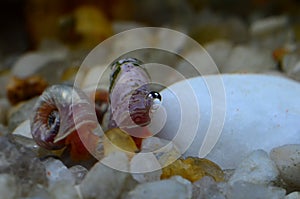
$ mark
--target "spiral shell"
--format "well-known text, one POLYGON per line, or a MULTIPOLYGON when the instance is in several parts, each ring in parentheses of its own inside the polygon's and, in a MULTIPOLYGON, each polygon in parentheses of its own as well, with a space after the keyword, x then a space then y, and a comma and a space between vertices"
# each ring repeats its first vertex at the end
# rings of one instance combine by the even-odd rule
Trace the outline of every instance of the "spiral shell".
POLYGON ((97 120, 94 113, 94 109, 89 99, 83 91, 68 85, 53 85, 45 90, 40 97, 35 105, 31 119, 31 132, 33 137, 37 144, 45 148, 53 150, 63 148, 65 145, 65 139, 66 137, 80 128, 85 128, 87 131, 96 127, 97 125, 97 120))
POLYGON ((109 90, 109 97, 111 108, 111 117, 110 128, 115 127, 132 127, 137 125, 140 126, 145 126, 149 124, 151 120, 149 113, 153 104, 156 99, 161 99, 159 93, 150 90, 150 77, 140 60, 132 58, 128 58, 126 59, 122 59, 117 61, 111 65, 112 72, 111 75, 111 82, 109 90))

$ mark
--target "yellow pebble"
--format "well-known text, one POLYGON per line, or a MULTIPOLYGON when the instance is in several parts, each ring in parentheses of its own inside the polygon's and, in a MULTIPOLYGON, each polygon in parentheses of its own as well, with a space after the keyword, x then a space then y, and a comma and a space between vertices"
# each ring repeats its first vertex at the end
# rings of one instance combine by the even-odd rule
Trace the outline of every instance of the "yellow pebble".
POLYGON ((162 172, 161 179, 164 179, 169 178, 176 175, 179 175, 193 182, 200 180, 201 178, 205 176, 209 176, 213 178, 216 182, 224 181, 224 176, 223 172, 219 166, 211 161, 206 159, 193 157, 189 157, 185 159, 179 159, 174 162, 166 167, 163 168, 162 172))
POLYGON ((105 134, 103 142, 104 150, 104 155, 106 156, 114 152, 119 151, 125 152, 129 157, 132 157, 137 151, 138 153, 138 149, 135 143, 130 135, 118 128, 113 128, 115 129, 108 130, 105 134))

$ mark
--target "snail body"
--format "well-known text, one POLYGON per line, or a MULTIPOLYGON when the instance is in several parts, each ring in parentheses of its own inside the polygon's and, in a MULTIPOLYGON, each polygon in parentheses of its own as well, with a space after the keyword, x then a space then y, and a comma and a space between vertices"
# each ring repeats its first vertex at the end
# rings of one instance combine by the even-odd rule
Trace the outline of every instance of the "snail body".
POLYGON ((161 98, 159 93, 154 91, 150 91, 150 77, 146 70, 143 66, 143 63, 137 59, 131 58, 126 58, 114 62, 111 66, 112 71, 110 80, 111 82, 109 90, 109 97, 111 109, 111 113, 110 128, 115 127, 121 127, 130 128, 138 126, 142 127, 147 125, 152 121, 149 114, 154 104, 158 101, 160 102, 161 98))
POLYGON ((61 149, 66 146, 70 146, 77 147, 76 151, 84 151, 84 149, 78 149, 84 147, 79 138, 77 133, 80 129, 80 133, 87 133, 82 137, 91 137, 96 138, 97 136, 90 132, 97 127, 97 120, 94 114, 94 109, 89 99, 84 92, 77 88, 67 85, 53 85, 45 90, 39 98, 33 109, 33 114, 31 118, 31 124, 30 122, 32 136, 38 145, 50 150, 56 150, 61 149))

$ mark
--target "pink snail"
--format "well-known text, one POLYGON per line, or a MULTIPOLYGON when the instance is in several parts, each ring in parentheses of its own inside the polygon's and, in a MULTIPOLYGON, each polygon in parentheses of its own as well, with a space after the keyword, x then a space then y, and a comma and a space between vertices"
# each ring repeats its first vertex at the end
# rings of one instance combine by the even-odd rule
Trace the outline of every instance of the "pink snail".
MULTIPOLYGON (((67 146, 71 146, 71 156, 75 159, 87 159, 88 153, 80 139, 83 136, 92 146, 97 147, 100 138, 91 132, 97 125, 97 119, 95 116, 95 111, 89 98, 80 89, 67 85, 53 85, 45 90, 39 98, 33 110, 33 115, 31 118, 31 132, 37 144, 47 149, 54 150, 60 149, 67 146), (79 137, 77 132, 85 134, 79 137)), ((149 89, 150 78, 147 72, 142 66, 142 62, 133 58, 129 58, 116 61, 111 66, 112 71, 110 80, 109 95, 110 115, 109 128, 120 127, 135 137, 146 137, 152 134, 145 128, 151 121, 150 113, 154 106, 161 101, 161 97, 159 93, 149 89)), ((97 113, 98 119, 102 117, 103 113, 97 113)), ((102 99, 102 103, 106 103, 105 99, 102 99)), ((96 104, 96 113, 97 111, 97 102, 96 104)))

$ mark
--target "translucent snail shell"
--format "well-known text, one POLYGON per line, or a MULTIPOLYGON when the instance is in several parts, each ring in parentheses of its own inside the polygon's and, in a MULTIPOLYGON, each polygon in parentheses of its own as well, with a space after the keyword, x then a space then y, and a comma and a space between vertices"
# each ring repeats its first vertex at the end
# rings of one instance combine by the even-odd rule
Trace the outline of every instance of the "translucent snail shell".
POLYGON ((33 114, 31 118, 31 132, 33 137, 37 144, 45 148, 53 150, 60 149, 65 146, 65 138, 80 128, 85 128, 88 130, 96 127, 97 121, 94 108, 88 97, 86 96, 84 92, 69 85, 60 84, 62 85, 54 85, 46 89, 39 98, 33 109, 33 114))
POLYGON ((111 73, 109 93, 109 97, 111 109, 111 116, 110 127, 124 127, 145 126, 150 123, 151 119, 149 113, 154 104, 155 104, 156 100, 160 101, 161 97, 159 93, 154 91, 150 91, 150 77, 140 60, 133 58, 124 58, 126 59, 121 59, 115 62, 111 65, 111 73))

